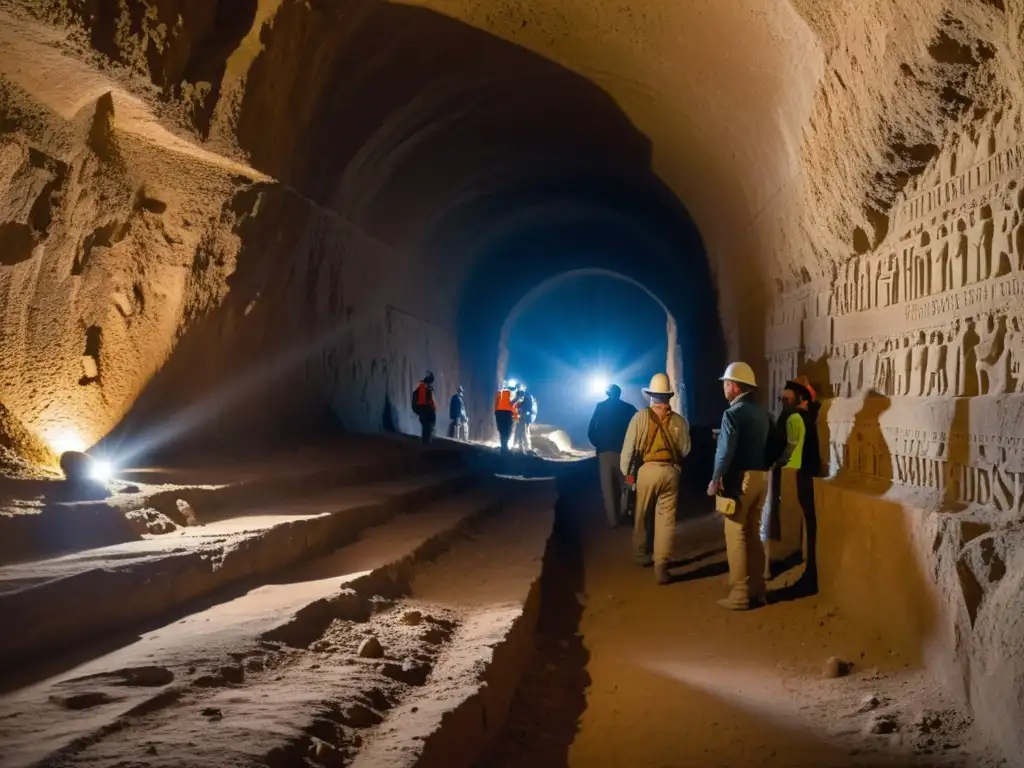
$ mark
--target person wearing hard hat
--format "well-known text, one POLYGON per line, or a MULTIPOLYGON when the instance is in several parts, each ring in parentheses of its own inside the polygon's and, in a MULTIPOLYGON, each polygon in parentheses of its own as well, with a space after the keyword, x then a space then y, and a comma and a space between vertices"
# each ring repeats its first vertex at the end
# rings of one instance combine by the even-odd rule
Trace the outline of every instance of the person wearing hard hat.
POLYGON ((509 454, 509 442, 511 438, 514 424, 513 418, 514 414, 513 395, 514 385, 505 381, 495 396, 494 414, 496 425, 499 435, 502 456, 509 454))
POLYGON ((412 401, 412 407, 421 424, 421 441, 425 446, 432 442, 436 421, 436 405, 433 386, 434 376, 433 372, 427 371, 426 375, 419 383, 413 392, 412 401))
POLYGON ((516 399, 514 403, 516 412, 518 416, 515 427, 514 447, 521 452, 526 453, 532 451, 532 443, 531 426, 535 422, 537 413, 537 402, 535 397, 528 389, 524 383, 520 382, 516 399))
POLYGON ((757 385, 753 370, 744 362, 734 362, 729 365, 721 378, 724 395, 730 404, 723 415, 718 437, 713 474, 707 489, 708 496, 721 497, 715 508, 723 513, 729 573, 730 596, 717 602, 721 607, 731 610, 746 610, 764 605, 766 598, 766 584, 764 576, 764 551, 759 534, 761 510, 767 489, 766 454, 770 425, 769 413, 752 398, 757 385))
POLYGON ((621 388, 613 383, 606 391, 607 399, 597 404, 588 428, 588 437, 597 454, 600 482, 607 523, 612 528, 619 526, 626 511, 623 507, 623 475, 620 469, 620 458, 629 424, 637 411, 635 407, 621 399, 621 388))
POLYGON ((654 565, 657 584, 669 583, 668 565, 671 560, 675 531, 679 481, 683 460, 690 452, 689 428, 685 418, 671 410, 670 401, 673 394, 667 374, 659 373, 653 376, 649 387, 643 390, 651 403, 648 408, 635 414, 630 421, 620 454, 620 469, 629 485, 636 484, 637 494, 633 536, 634 555, 639 565, 654 565))
POLYGON ((802 375, 795 380, 787 382, 783 394, 788 399, 793 398, 797 403, 797 411, 803 421, 804 432, 799 463, 794 465, 796 469, 797 498, 804 518, 806 537, 805 571, 793 586, 795 592, 809 595, 818 593, 817 561, 816 557, 817 523, 814 495, 814 478, 821 474, 822 466, 819 439, 817 428, 817 419, 821 406, 814 390, 806 376, 802 375))
POLYGON ((457 391, 452 397, 450 401, 449 415, 450 421, 448 433, 449 438, 464 441, 468 441, 468 416, 466 408, 464 393, 464 388, 460 385, 457 391))

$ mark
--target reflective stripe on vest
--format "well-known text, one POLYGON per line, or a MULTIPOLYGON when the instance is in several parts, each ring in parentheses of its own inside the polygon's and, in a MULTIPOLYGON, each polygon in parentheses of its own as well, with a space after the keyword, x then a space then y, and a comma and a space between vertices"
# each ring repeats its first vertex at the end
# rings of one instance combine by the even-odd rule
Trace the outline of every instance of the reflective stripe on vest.
POLYGON ((508 390, 500 390, 495 397, 495 402, 494 411, 512 411, 511 394, 508 390))

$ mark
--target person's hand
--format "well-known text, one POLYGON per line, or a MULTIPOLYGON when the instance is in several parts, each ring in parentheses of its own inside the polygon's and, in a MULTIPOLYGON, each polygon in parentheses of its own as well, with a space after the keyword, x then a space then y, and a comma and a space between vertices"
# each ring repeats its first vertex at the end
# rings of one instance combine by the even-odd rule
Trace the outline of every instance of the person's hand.
POLYGON ((707 488, 707 496, 712 497, 716 495, 721 485, 721 481, 711 481, 707 488))
POLYGON ((631 486, 635 485, 635 477, 633 476, 625 476, 625 481, 627 485, 631 486))

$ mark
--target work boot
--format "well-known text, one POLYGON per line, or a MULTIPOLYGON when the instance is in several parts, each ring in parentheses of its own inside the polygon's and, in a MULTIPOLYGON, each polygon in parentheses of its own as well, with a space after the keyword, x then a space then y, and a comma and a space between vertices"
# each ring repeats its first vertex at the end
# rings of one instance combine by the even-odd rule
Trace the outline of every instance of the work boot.
POLYGON ((670 583, 670 575, 666 564, 662 563, 655 566, 655 573, 656 583, 659 585, 666 585, 670 583))
POLYGON ((642 557, 635 557, 635 563, 640 567, 644 568, 651 567, 653 564, 653 558, 649 555, 642 557))
POLYGON ((731 598, 718 599, 717 603, 722 609, 733 611, 747 611, 762 607, 767 604, 764 597, 752 598, 745 601, 737 601, 731 598))

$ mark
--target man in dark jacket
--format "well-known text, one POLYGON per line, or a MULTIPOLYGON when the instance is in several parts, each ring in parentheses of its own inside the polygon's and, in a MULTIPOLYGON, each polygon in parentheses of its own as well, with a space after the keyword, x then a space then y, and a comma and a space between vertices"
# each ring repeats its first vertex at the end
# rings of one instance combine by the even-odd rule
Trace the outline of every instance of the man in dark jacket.
POLYGON ((431 444, 436 422, 436 405, 433 388, 434 376, 429 370, 426 375, 419 383, 414 390, 412 398, 412 407, 421 424, 421 440, 424 445, 431 444))
POLYGON ((464 397, 464 388, 460 385, 458 390, 452 397, 450 401, 450 411, 449 415, 450 421, 448 433, 448 437, 454 439, 464 441, 468 441, 468 415, 466 409, 464 397))
POLYGON ((759 537, 761 510, 767 489, 766 448, 770 426, 770 417, 766 410, 752 398, 757 385, 753 370, 743 362, 731 363, 722 378, 724 395, 730 404, 723 415, 717 444, 713 474, 707 490, 709 496, 720 495, 735 502, 732 513, 725 516, 724 523, 729 574, 730 595, 717 603, 722 607, 731 610, 746 610, 764 605, 766 597, 766 585, 764 577, 764 550, 759 537))
POLYGON ((620 523, 623 512, 622 504, 623 477, 620 467, 620 458, 627 429, 637 410, 634 406, 621 400, 621 388, 613 383, 606 392, 607 399, 597 404, 588 428, 588 438, 597 451, 601 487, 607 521, 610 527, 616 527, 620 523))

